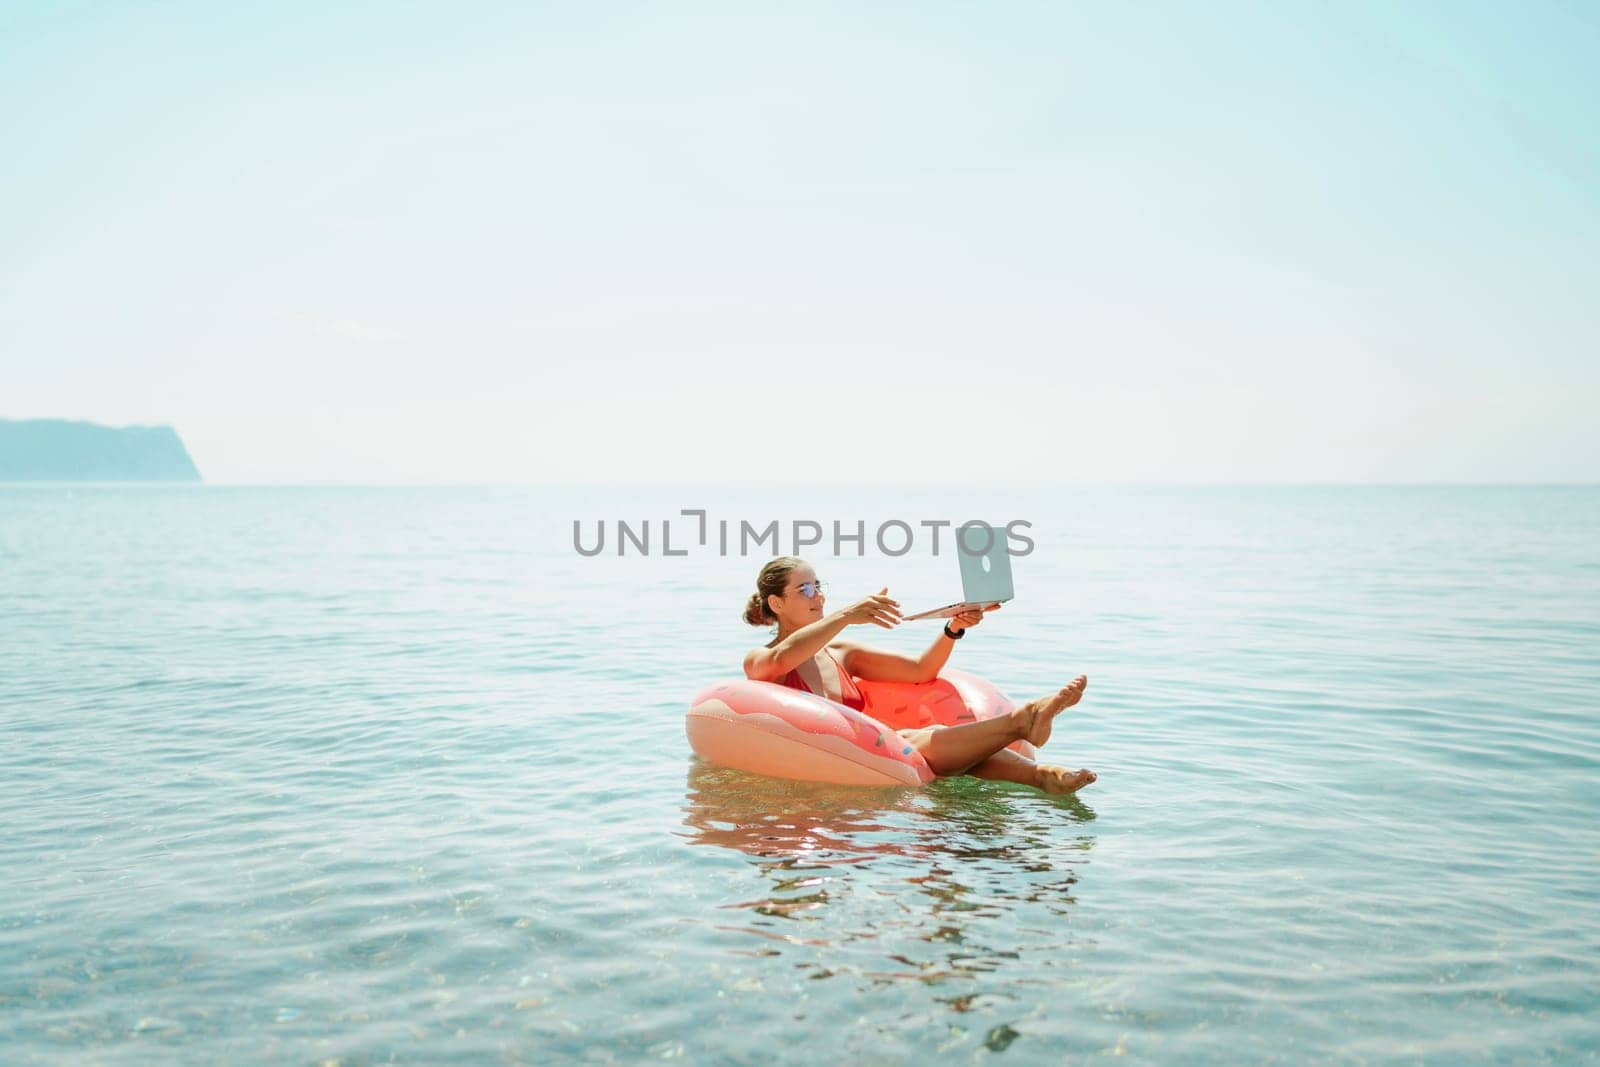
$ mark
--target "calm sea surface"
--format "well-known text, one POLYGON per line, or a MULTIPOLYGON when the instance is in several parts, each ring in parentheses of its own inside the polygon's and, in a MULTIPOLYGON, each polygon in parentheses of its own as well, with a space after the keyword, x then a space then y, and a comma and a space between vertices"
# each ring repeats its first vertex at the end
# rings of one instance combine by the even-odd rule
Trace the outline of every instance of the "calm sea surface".
MULTIPOLYGON (((325 489, 7 486, 0 490, 0 1053, 4 1063, 685 1061, 696 1063, 984 1061, 1335 1062, 1582 1062, 1600 1058, 1600 490, 1567 488, 920 490, 325 489), (907 792, 785 783, 697 765, 682 732, 687 700, 767 637, 737 619, 770 544, 738 555, 738 526, 820 522, 825 543, 802 551, 830 583, 834 608, 887 585, 909 610, 944 603, 958 588, 948 541, 935 558, 923 520, 1027 520, 1035 551, 1014 561, 1018 596, 957 646, 953 660, 1024 700, 1086 672, 1088 696, 1062 719, 1044 755, 1100 777, 1071 799, 962 778, 907 792), (651 553, 616 556, 616 519, 652 520, 651 553), (871 543, 880 521, 911 523, 914 550, 891 558, 871 543), (866 555, 834 555, 830 526, 866 522, 866 555), (608 550, 592 559, 573 550, 573 520, 591 545, 604 518, 608 550), (707 510, 707 546, 680 510, 707 510), (717 551, 719 519, 732 523, 730 555, 717 551)), ((927 623, 846 635, 913 652, 936 633, 927 623)))

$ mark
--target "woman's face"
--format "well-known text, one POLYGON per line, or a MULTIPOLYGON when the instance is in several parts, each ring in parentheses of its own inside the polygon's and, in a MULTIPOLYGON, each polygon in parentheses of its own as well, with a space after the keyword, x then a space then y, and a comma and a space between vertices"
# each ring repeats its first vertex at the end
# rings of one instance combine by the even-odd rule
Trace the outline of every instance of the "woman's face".
POLYGON ((802 564, 791 571, 787 578, 784 595, 769 598, 769 602, 781 623, 788 629, 795 629, 809 624, 822 617, 825 604, 825 596, 817 584, 819 580, 810 564, 802 564), (807 597, 802 586, 812 590, 815 595, 807 597))

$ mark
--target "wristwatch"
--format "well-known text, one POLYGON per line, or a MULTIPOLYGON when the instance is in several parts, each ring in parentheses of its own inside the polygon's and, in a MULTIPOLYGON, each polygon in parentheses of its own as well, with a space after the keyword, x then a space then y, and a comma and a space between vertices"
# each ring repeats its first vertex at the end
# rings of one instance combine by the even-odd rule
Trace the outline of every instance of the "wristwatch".
POLYGON ((965 636, 965 630, 957 632, 952 632, 947 621, 944 625, 944 634, 953 640, 959 640, 965 636))

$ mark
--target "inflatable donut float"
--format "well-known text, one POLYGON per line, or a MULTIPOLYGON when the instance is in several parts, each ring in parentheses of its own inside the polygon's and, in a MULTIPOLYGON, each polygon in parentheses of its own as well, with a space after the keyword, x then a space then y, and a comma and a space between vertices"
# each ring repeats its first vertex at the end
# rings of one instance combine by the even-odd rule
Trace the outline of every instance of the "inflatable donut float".
MULTIPOLYGON (((740 679, 716 683, 695 696, 686 715, 686 732, 695 755, 712 764, 780 778, 847 785, 914 786, 925 784, 936 777, 923 758, 898 731, 974 722, 1009 713, 1015 705, 986 680, 959 670, 948 670, 929 683, 890 683, 854 679, 865 700, 864 711, 857 711, 827 698, 774 683, 740 679)), ((1031 758, 1037 755, 1032 745, 1020 740, 1007 747, 1031 758)))

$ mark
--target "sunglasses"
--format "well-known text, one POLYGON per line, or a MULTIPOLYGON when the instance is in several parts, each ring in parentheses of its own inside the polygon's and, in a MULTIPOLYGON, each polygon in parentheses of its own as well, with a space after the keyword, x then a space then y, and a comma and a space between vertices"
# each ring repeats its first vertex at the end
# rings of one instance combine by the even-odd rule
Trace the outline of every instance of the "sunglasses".
POLYGON ((798 588, 798 592, 807 599, 811 599, 823 592, 825 583, 820 580, 812 582, 805 582, 800 584, 798 588))

